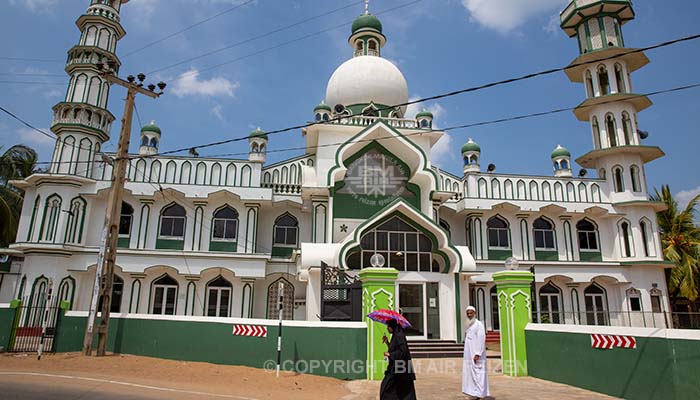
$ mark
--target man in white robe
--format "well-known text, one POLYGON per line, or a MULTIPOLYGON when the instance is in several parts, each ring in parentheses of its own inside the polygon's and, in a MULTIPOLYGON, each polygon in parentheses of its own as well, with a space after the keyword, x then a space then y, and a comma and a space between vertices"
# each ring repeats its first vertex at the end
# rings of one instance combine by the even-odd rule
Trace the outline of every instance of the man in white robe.
POLYGON ((485 341, 485 329, 481 321, 476 319, 476 309, 470 305, 466 311, 467 316, 466 325, 466 330, 464 342, 464 351, 462 385, 462 392, 467 395, 470 399, 480 399, 488 397, 489 393, 485 341))

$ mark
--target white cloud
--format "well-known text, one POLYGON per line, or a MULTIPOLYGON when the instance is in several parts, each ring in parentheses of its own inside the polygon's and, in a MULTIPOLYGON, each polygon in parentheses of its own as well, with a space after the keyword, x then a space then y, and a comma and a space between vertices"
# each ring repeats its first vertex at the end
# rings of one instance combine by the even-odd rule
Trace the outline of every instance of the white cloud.
MULTIPOLYGON (((15 135, 12 139, 17 142, 8 145, 7 147, 16 144, 23 144, 35 150, 38 155, 39 161, 45 161, 51 159, 52 154, 55 143, 55 140, 29 128, 19 128, 15 133, 15 135)), ((51 134, 49 128, 39 128, 40 130, 51 134)))
POLYGON ((469 11, 471 18, 480 24, 488 28, 496 30, 502 33, 508 33, 528 21, 532 17, 544 13, 549 13, 559 8, 563 8, 569 0, 466 0, 462 0, 462 4, 469 11))
POLYGON ((692 198, 700 194, 700 186, 696 187, 696 188, 679 192, 674 196, 677 201, 682 209, 684 209, 692 198))
POLYGON ((223 122, 224 121, 225 121, 223 114, 223 109, 221 105, 220 104, 216 104, 210 111, 210 113, 214 115, 217 119, 223 122))
MULTIPOLYGON (((434 103, 426 107, 423 103, 417 103, 408 105, 406 110, 405 117, 411 119, 415 118, 416 114, 422 110, 425 109, 433 114, 433 127, 438 129, 439 120, 446 114, 446 110, 438 103, 434 103)), ((414 96, 409 99, 409 103, 420 99, 420 96, 414 96)))
POLYGON ((199 80, 199 70, 192 68, 179 76, 176 81, 172 90, 173 93, 180 98, 191 95, 209 97, 222 96, 235 97, 235 91, 240 87, 240 82, 233 82, 221 76, 212 78, 207 80, 199 80))

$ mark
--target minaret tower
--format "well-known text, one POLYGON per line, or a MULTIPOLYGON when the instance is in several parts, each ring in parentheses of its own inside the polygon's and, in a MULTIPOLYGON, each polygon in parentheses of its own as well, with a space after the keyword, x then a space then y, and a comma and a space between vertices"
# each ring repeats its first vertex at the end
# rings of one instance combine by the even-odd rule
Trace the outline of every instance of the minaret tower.
POLYGON ((642 145, 641 140, 647 136, 638 129, 637 114, 652 105, 651 101, 645 96, 633 93, 630 74, 648 64, 649 60, 642 52, 630 53, 630 49, 625 47, 621 26, 635 18, 631 0, 610 1, 600 0, 573 0, 561 14, 561 28, 571 37, 575 37, 578 42, 580 54, 566 71, 571 81, 585 84, 586 100, 573 112, 579 120, 589 122, 592 127, 594 150, 575 160, 585 168, 595 169, 600 177, 608 180, 612 203, 626 203, 647 200, 647 190, 644 177, 644 164, 664 156, 663 152, 657 147, 642 145))
POLYGON ((53 118, 51 129, 58 137, 52 160, 51 173, 77 175, 87 177, 91 177, 91 164, 96 153, 100 151, 101 145, 109 139, 111 125, 115 118, 107 109, 110 86, 108 82, 100 76, 101 72, 109 71, 117 74, 121 63, 115 54, 117 42, 126 34, 121 24, 119 13, 121 6, 129 0, 90 0, 90 4, 85 13, 79 17, 76 23, 81 32, 80 42, 69 50, 65 71, 71 76, 65 100, 53 106, 53 118))

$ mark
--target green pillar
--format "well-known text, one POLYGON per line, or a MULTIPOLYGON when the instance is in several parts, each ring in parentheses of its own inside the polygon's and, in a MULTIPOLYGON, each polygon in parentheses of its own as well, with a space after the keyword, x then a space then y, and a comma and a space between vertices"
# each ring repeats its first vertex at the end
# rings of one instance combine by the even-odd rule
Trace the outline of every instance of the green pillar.
POLYGON ((508 270, 498 272, 493 274, 493 279, 497 286, 501 341, 501 354, 503 374, 511 376, 527 376, 527 360, 525 340, 525 327, 531 320, 531 284, 534 279, 534 275, 527 271, 508 270))
POLYGON ((367 332, 367 380, 379 380, 383 379, 386 366, 383 353, 387 351, 387 346, 381 342, 382 336, 387 333, 386 325, 372 321, 367 318, 368 314, 378 309, 395 309, 396 298, 395 293, 395 282, 398 276, 398 270, 391 268, 365 268, 358 273, 362 284, 363 316, 368 325, 367 332))

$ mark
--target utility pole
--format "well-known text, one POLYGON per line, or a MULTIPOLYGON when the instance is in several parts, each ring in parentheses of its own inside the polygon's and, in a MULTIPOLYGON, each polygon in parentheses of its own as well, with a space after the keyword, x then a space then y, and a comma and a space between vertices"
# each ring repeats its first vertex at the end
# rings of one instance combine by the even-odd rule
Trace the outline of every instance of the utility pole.
MULTIPOLYGON (((98 256, 93 291, 83 345, 83 355, 90 356, 92 352, 98 301, 102 298, 101 313, 101 319, 97 327, 98 339, 97 356, 105 356, 109 322, 114 274, 114 267, 118 242, 118 233, 126 171, 129 162, 128 153, 134 105, 136 94, 142 94, 156 99, 162 94, 167 84, 162 82, 158 83, 159 92, 155 92, 156 85, 151 84, 145 89, 143 83, 146 77, 143 73, 138 74, 138 84, 133 76, 128 76, 125 82, 110 71, 101 74, 102 77, 112 84, 116 84, 127 88, 127 93, 116 157, 113 161, 113 168, 112 181, 106 210, 100 250, 98 256)), ((98 69, 103 70, 105 64, 97 63, 98 69)), ((111 64, 109 69, 114 70, 111 64)))

